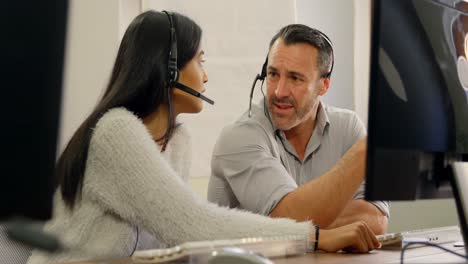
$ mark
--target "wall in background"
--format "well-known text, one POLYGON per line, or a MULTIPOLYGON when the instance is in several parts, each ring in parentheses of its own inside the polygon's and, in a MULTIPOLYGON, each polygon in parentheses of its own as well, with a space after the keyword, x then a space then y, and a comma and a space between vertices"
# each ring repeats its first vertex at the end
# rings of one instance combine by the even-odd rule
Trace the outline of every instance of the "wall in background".
POLYGON ((121 38, 130 21, 141 11, 140 1, 130 0, 70 0, 66 48, 66 55, 64 75, 64 90, 62 102, 61 129, 58 149, 61 152, 72 135, 81 123, 92 110, 107 85, 121 38))
POLYGON ((88 0, 69 0, 69 15, 66 48, 66 54, 64 78, 64 89, 62 103, 61 128, 60 132, 59 147, 60 151, 62 150, 69 139, 84 119, 91 111, 98 99, 108 80, 119 42, 118 31, 119 33, 119 22, 118 1, 112 0, 104 0, 100 1, 88 0))
POLYGON ((321 31, 327 35, 332 40, 335 59, 334 70, 333 70, 330 87, 327 93, 322 99, 325 103, 338 107, 349 109, 354 109, 353 59, 354 45, 353 41, 354 37, 353 24, 354 15, 353 10, 353 1, 331 0, 326 1, 318 0, 296 0, 296 19, 297 23, 305 24, 321 31))
POLYGON ((354 15, 353 28, 354 34, 353 43, 354 41, 353 60, 354 91, 353 95, 355 108, 354 109, 361 119, 367 126, 368 118, 368 101, 369 93, 370 45, 371 19, 371 0, 354 0, 354 15))
POLYGON ((137 15, 141 13, 142 8, 142 4, 141 1, 137 0, 118 0, 119 4, 119 39, 121 40, 128 26, 131 22, 137 15))
POLYGON ((417 229, 435 227, 458 225, 458 217, 454 200, 450 199, 442 199, 438 200, 429 200, 405 201, 391 202, 391 215, 388 228, 389 232, 394 232, 417 229))

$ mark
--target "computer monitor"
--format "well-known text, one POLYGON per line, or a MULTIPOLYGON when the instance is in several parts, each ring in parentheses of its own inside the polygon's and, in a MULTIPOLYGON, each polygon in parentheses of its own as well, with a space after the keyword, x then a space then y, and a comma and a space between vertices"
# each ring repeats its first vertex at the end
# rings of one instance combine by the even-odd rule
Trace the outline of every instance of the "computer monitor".
MULTIPOLYGON (((369 127, 366 184, 366 200, 410 200, 426 198, 439 198, 456 197, 458 206, 461 200, 459 190, 453 190, 454 171, 453 166, 454 162, 468 161, 468 5, 467 1, 443 0, 373 0, 371 51, 370 96, 369 105, 369 127)), ((460 213, 460 225, 466 237, 467 231, 466 214, 460 213)))
POLYGON ((7 1, 1 4, 0 11, 0 20, 2 38, 0 42, 1 102, 0 107, 2 125, 0 129, 2 154, 0 172, 0 221, 5 221, 15 217, 43 220, 50 218, 52 209, 53 182, 61 96, 65 36, 67 16, 67 1, 61 0, 53 0, 43 1, 27 0, 25 1, 7 1))

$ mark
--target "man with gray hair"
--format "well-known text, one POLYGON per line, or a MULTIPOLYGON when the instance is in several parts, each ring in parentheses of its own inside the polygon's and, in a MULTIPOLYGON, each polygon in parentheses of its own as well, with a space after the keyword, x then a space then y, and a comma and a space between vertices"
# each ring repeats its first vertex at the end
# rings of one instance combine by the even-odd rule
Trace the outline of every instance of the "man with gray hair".
POLYGON ((235 123, 224 128, 214 148, 211 165, 212 169, 208 192, 208 200, 220 205, 240 208, 257 213, 274 217, 287 217, 300 221, 311 220, 320 227, 327 229, 359 221, 367 224, 375 234, 386 233, 389 209, 387 202, 369 202, 364 200, 364 188, 366 145, 366 134, 365 127, 354 112, 323 105, 319 98, 328 91, 334 61, 331 41, 321 32, 301 24, 292 24, 281 29, 271 40, 267 59, 258 78, 266 81, 266 96, 259 104, 254 106, 245 113, 235 123))

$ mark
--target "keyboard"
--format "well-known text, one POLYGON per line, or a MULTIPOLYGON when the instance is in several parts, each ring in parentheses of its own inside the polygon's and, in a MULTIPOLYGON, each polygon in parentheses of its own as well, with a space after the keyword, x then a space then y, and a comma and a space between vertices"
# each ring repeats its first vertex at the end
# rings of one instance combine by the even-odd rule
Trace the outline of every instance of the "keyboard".
MULTIPOLYGON (((415 230, 395 233, 390 233, 376 236, 383 247, 397 247, 401 248, 405 246, 408 242, 430 242, 436 244, 441 244, 445 243, 461 241, 462 238, 459 226, 449 226, 445 227, 441 227, 415 230)), ((422 244, 417 246, 423 246, 422 244)))
POLYGON ((171 248, 136 251, 132 256, 133 263, 165 263, 174 261, 174 263, 208 263, 208 259, 215 254, 225 255, 230 253, 234 250, 245 250, 245 252, 253 252, 267 258, 284 257, 300 255, 306 254, 308 241, 307 237, 302 235, 293 235, 289 236, 279 236, 265 237, 247 238, 224 240, 202 241, 187 242, 171 248))

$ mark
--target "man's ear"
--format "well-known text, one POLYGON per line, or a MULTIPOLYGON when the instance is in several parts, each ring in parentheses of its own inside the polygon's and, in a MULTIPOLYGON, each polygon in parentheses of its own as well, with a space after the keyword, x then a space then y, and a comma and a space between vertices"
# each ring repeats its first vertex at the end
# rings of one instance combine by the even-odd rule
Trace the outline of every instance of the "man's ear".
POLYGON ((327 92, 331 82, 330 78, 323 78, 321 90, 320 89, 319 95, 322 96, 327 92))

